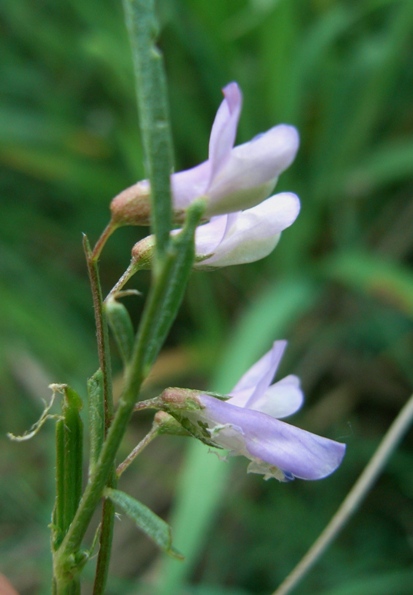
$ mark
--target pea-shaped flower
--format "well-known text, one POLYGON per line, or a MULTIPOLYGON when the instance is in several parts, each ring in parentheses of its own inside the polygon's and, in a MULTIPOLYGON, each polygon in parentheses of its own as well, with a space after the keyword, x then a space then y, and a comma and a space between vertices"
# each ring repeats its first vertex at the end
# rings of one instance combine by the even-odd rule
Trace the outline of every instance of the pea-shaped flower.
POLYGON ((271 383, 286 346, 286 341, 277 341, 269 352, 265 355, 244 375, 231 392, 230 397, 226 400, 198 392, 181 389, 167 389, 160 398, 161 408, 175 417, 187 431, 207 444, 228 450, 230 455, 242 455, 250 459, 249 472, 263 474, 265 479, 273 477, 281 481, 287 481, 296 478, 311 480, 324 478, 337 469, 343 458, 345 451, 345 445, 295 427, 279 420, 296 412, 303 404, 303 395, 298 377, 290 375, 275 383, 271 383))
MULTIPOLYGON (((195 234, 195 257, 194 268, 208 270, 234 265, 252 263, 269 255, 276 246, 280 238, 281 232, 292 224, 298 215, 300 208, 299 198, 293 193, 280 193, 269 198, 253 208, 235 213, 215 216, 207 223, 198 227, 195 234)), ((122 279, 122 286, 134 274, 139 270, 151 268, 155 244, 155 237, 151 235, 136 243, 132 250, 131 264, 122 279)), ((178 234, 182 230, 176 229, 171 234, 178 234)))
POLYGON ((273 251, 279 241, 281 232, 292 224, 298 215, 300 208, 300 203, 298 197, 291 193, 281 193, 271 197, 252 208, 239 212, 213 217, 208 223, 197 228, 195 238, 195 246, 196 258, 194 266, 199 269, 210 269, 227 266, 254 262, 265 257, 273 251))
MULTIPOLYGON (((177 220, 182 219, 182 214, 196 198, 204 197, 206 201, 205 217, 209 218, 216 215, 234 212, 250 208, 258 204, 269 196, 277 181, 278 177, 294 160, 299 144, 298 133, 293 126, 282 124, 274 127, 244 144, 234 147, 238 123, 242 105, 242 95, 237 83, 232 82, 223 89, 224 97, 216 115, 210 135, 208 160, 193 168, 172 174, 171 178, 173 209, 177 220)), ((150 221, 150 183, 145 179, 127 189, 114 198, 111 204, 112 221, 118 225, 126 224, 145 225, 150 221)))

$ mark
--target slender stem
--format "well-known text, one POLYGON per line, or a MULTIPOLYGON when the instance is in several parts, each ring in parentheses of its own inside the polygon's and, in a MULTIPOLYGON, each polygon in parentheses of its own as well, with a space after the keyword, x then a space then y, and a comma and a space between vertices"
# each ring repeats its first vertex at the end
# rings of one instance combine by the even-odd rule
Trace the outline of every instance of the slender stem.
POLYGON ((53 585, 52 590, 53 595, 81 595, 81 587, 79 578, 75 578, 69 584, 65 585, 57 585, 55 581, 53 581, 53 585))
POLYGON ((113 233, 119 226, 119 225, 111 220, 103 231, 100 237, 96 243, 94 247, 93 251, 90 256, 90 260, 96 262, 100 256, 101 253, 106 242, 113 233))
POLYGON ((96 465, 96 470, 90 478, 83 495, 74 519, 59 549, 59 556, 61 565, 64 572, 65 563, 72 553, 78 551, 87 528, 97 505, 102 496, 103 490, 112 471, 114 459, 133 409, 134 404, 121 400, 112 424, 96 465))
POLYGON ((111 475, 116 454, 135 406, 142 382, 164 341, 181 303, 194 259, 194 232, 203 212, 203 204, 194 204, 188 211, 187 219, 183 231, 174 238, 173 246, 162 266, 154 284, 151 288, 141 321, 131 360, 127 370, 124 391, 119 401, 117 409, 93 472, 90 477, 75 516, 56 554, 56 566, 61 574, 67 573, 67 566, 71 557, 78 552, 83 538, 107 482, 111 475))
POLYGON ((120 292, 124 286, 129 280, 138 270, 136 263, 132 261, 126 270, 105 298, 105 302, 112 296, 120 292))
MULTIPOLYGON (((99 537, 99 551, 96 568, 95 578, 93 588, 93 595, 103 595, 105 590, 108 575, 111 552, 111 548, 113 536, 115 513, 115 507, 113 503, 110 499, 105 499, 102 508, 102 514, 101 527, 99 537)), ((117 483, 115 474, 113 472, 112 477, 108 482, 106 486, 116 489, 117 483)))
MULTIPOLYGON (((113 418, 113 406, 111 360, 110 355, 108 325, 104 308, 97 259, 91 252, 85 236, 84 244, 93 299, 97 334, 97 342, 100 368, 102 372, 104 423, 104 437, 106 437, 113 418)), ((102 506, 102 512, 101 529, 99 539, 99 550, 93 595, 99 595, 104 592, 108 572, 113 534, 114 516, 114 505, 106 499, 102 506)), ((109 224, 95 247, 94 253, 98 245, 103 246, 103 238, 108 237, 112 231, 113 225, 109 224)), ((116 479, 113 465, 113 470, 106 486, 116 488, 116 479)))
POLYGON ((103 377, 103 395, 105 422, 104 426, 106 435, 113 416, 113 403, 112 388, 111 367, 108 328, 103 306, 103 300, 99 275, 97 260, 93 258, 87 237, 85 235, 83 242, 86 258, 92 294, 95 317, 97 340, 99 362, 103 377))
POLYGON ((391 425, 373 456, 331 520, 306 554, 278 588, 274 591, 273 595, 286 595, 292 591, 317 561, 358 508, 383 469, 388 459, 395 449, 412 422, 413 418, 413 394, 391 425))
POLYGON ((159 435, 160 431, 160 427, 154 424, 149 432, 138 444, 131 452, 122 463, 119 464, 116 470, 116 474, 119 479, 122 474, 129 466, 133 461, 152 441, 155 437, 159 435))

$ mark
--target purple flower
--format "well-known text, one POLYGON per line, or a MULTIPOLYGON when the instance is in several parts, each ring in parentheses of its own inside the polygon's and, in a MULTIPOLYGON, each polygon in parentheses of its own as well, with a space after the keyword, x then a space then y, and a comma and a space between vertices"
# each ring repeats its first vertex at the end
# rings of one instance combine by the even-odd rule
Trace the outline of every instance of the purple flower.
MULTIPOLYGON (((206 205, 205 218, 250 209, 268 197, 275 185, 279 176, 294 160, 299 144, 298 133, 294 127, 283 124, 274 127, 244 144, 234 147, 235 140, 242 103, 241 91, 236 83, 232 82, 223 89, 224 97, 216 115, 210 135, 208 160, 193 168, 172 174, 171 179, 174 218, 175 222, 182 222, 185 211, 196 198, 204 198, 206 205)), ((142 180, 124 190, 111 201, 112 224, 117 226, 124 225, 149 225, 151 216, 150 185, 149 180, 142 180)))
POLYGON ((242 455, 250 459, 249 472, 263 474, 265 479, 273 477, 281 481, 287 481, 296 478, 311 480, 323 478, 335 471, 342 461, 345 451, 345 445, 300 429, 279 420, 296 412, 303 404, 303 395, 298 377, 290 375, 271 385, 274 376, 286 346, 286 341, 276 341, 269 352, 260 359, 241 379, 234 388, 229 399, 225 401, 207 394, 198 393, 195 397, 191 391, 185 391, 180 395, 177 389, 168 389, 163 400, 166 410, 179 420, 186 430, 208 444, 229 450, 229 455, 242 455))
POLYGON ((278 177, 293 161, 297 151, 299 142, 298 133, 294 127, 287 125, 279 125, 256 137, 251 141, 233 148, 242 104, 242 95, 237 84, 233 81, 223 89, 224 99, 219 108, 211 130, 208 160, 194 168, 173 174, 171 180, 172 184, 174 208, 178 210, 185 210, 196 197, 207 197, 206 217, 210 217, 216 215, 246 209, 258 204, 268 196, 275 185, 278 177))
MULTIPOLYGON (((233 265, 250 263, 266 257, 275 247, 279 240, 281 232, 293 223, 298 215, 300 208, 299 198, 293 193, 280 193, 269 198, 253 208, 231 214, 215 216, 207 223, 198 227, 195 236, 195 257, 194 268, 208 270, 233 265)), ((124 282, 138 270, 151 267, 155 242, 155 236, 151 235, 136 243, 132 250, 132 261, 128 275, 124 278, 124 282)), ((171 232, 174 236, 182 230, 176 229, 171 232)))
POLYGON ((298 215, 300 208, 299 198, 291 193, 280 193, 269 198, 255 207, 239 212, 213 217, 210 222, 197 228, 195 239, 196 260, 194 267, 200 269, 210 269, 232 265, 250 263, 263 258, 272 252, 279 240, 281 232, 293 223, 298 215))

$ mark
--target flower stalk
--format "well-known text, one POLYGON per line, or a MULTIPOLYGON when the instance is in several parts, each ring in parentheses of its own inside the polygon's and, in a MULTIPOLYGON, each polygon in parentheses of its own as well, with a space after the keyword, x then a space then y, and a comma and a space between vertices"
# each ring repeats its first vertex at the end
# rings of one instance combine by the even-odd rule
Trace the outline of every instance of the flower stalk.
POLYGON ((136 339, 132 357, 125 374, 125 386, 94 470, 91 475, 73 520, 56 554, 55 561, 56 573, 64 580, 74 572, 72 560, 77 558, 83 538, 112 472, 116 454, 139 395, 141 385, 156 357, 164 341, 181 303, 194 258, 194 238, 195 230, 202 216, 204 205, 196 202, 188 211, 187 221, 181 233, 172 240, 171 246, 148 296, 136 339))

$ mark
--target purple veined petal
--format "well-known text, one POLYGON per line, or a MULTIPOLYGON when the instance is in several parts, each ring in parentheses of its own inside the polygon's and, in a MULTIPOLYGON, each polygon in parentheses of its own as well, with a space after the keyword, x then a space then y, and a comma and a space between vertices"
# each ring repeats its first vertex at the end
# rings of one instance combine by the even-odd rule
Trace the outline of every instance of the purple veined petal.
POLYGON ((278 419, 290 416, 300 409, 304 401, 304 396, 300 386, 300 381, 298 377, 294 375, 290 375, 271 385, 262 395, 255 399, 251 399, 248 404, 248 408, 269 415, 278 419))
POLYGON ((231 398, 226 402, 239 407, 249 407, 248 403, 264 393, 269 386, 274 377, 288 342, 283 340, 274 342, 272 349, 269 351, 244 374, 231 392, 231 398))
MULTIPOLYGON (((249 434, 246 440, 246 448, 251 455, 279 468, 285 472, 290 473, 295 477, 308 480, 322 479, 335 471, 341 463, 345 453, 346 448, 344 444, 311 433, 271 417, 265 416, 272 422, 258 425, 259 435, 249 434)), ((247 430, 243 425, 244 434, 247 430)))
POLYGON ((173 202, 174 208, 178 210, 186 208, 197 198, 205 195, 211 170, 209 161, 206 161, 193 168, 172 174, 171 179, 173 202))
POLYGON ((215 251, 222 241, 225 235, 227 228, 228 215, 221 215, 212 218, 209 222, 197 228, 195 235, 195 249, 197 257, 214 253, 215 251))
POLYGON ((267 465, 276 467, 286 473, 298 478, 310 480, 320 479, 329 475, 341 464, 345 451, 345 445, 300 429, 260 412, 235 406, 228 402, 224 402, 206 395, 199 395, 198 399, 205 408, 195 413, 211 427, 216 427, 213 433, 215 443, 226 448, 231 448, 230 436, 225 436, 225 429, 230 427, 237 435, 234 445, 233 454, 245 454, 244 447, 250 458, 263 462, 267 465), (225 438, 225 444, 220 443, 220 427, 225 438))
POLYGON ((212 127, 209 144, 209 159, 211 166, 211 177, 209 181, 211 181, 228 157, 234 145, 238 123, 242 106, 242 95, 237 83, 233 82, 227 85, 223 90, 224 98, 218 110, 212 127))
POLYGON ((250 209, 238 213, 236 218, 228 221, 227 230, 221 241, 211 257, 198 264, 196 268, 214 268, 254 262, 267 256, 275 249, 280 237, 280 232, 292 224, 298 215, 300 208, 300 203, 298 197, 291 193, 281 193, 271 197, 262 203, 250 209))
MULTIPOLYGON (((208 194, 213 202, 218 202, 231 194, 250 189, 258 189, 263 186, 268 195, 281 172, 285 170, 293 161, 298 149, 299 141, 298 133, 294 127, 287 125, 278 125, 253 140, 234 148, 223 166, 213 178, 208 189, 208 194)), ((265 195, 256 200, 256 204, 265 198, 265 195)))

